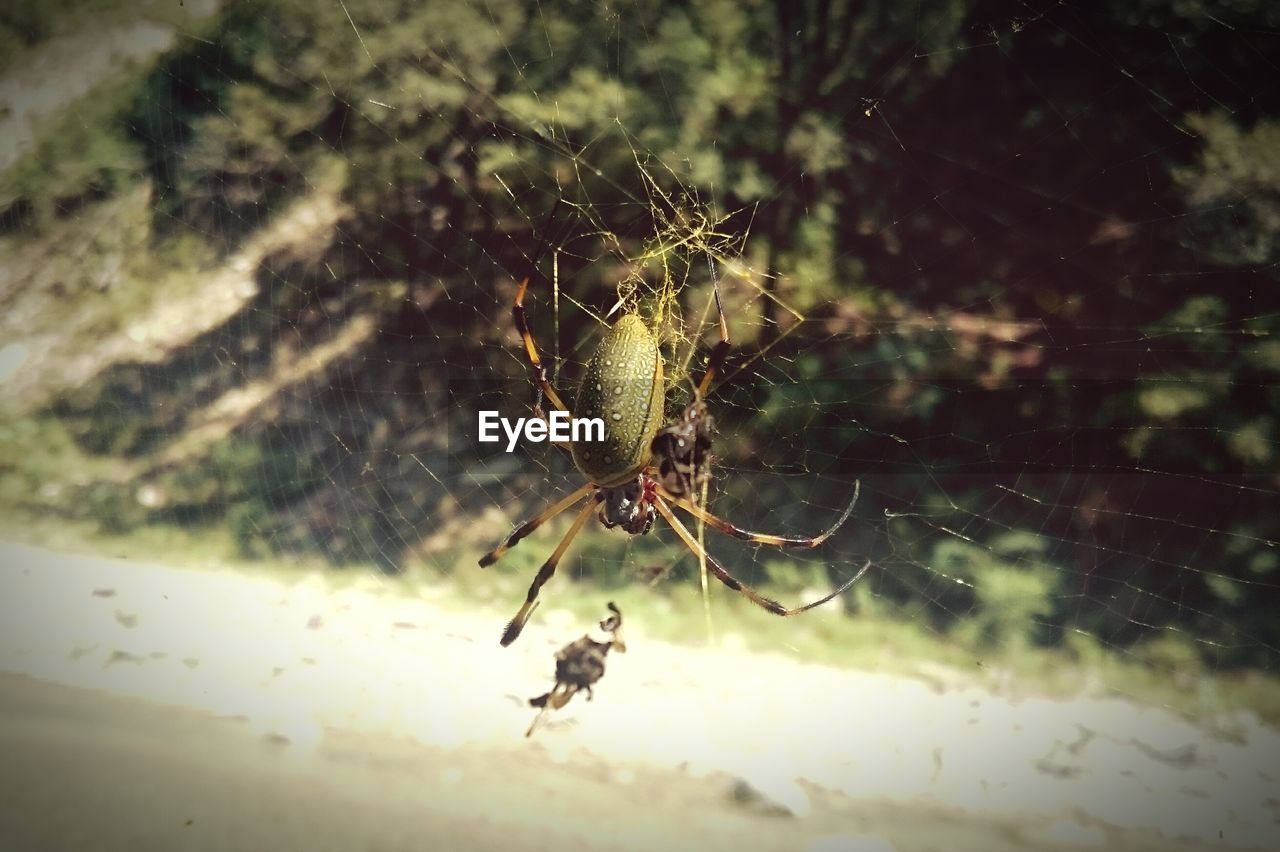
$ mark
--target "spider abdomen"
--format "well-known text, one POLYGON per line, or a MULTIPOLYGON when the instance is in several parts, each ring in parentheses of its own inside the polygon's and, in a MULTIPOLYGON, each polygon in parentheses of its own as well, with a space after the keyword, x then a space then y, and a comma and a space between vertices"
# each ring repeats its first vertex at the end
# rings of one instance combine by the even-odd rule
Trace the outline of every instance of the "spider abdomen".
POLYGON ((604 441, 579 441, 572 445, 573 462, 581 472, 596 485, 607 488, 621 484, 635 476, 648 464, 651 454, 651 443, 662 422, 664 411, 663 386, 663 363, 657 342, 639 315, 629 314, 620 318, 601 341, 589 362, 576 400, 574 416, 580 418, 600 418, 604 424, 604 441))

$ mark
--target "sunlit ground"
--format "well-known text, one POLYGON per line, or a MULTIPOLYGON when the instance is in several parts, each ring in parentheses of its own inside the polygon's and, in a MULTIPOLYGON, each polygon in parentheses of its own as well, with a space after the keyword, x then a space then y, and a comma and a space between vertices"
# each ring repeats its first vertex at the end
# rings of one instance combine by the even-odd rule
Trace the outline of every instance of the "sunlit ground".
MULTIPOLYGON (((338 586, 317 573, 271 578, 230 570, 194 570, 65 555, 8 544, 0 577, 0 669, 52 683, 191 708, 234 719, 252 738, 272 745, 271 761, 306 775, 326 763, 344 737, 372 736, 452 755, 492 750, 495 760, 531 761, 553 774, 558 766, 591 767, 595 785, 627 787, 641 774, 678 772, 683 782, 724 793, 712 799, 728 809, 729 778, 743 779, 784 807, 827 828, 832 820, 821 797, 835 794, 856 802, 915 803, 1026 826, 1025 841, 1137 842, 1158 837, 1267 848, 1276 839, 1280 734, 1245 711, 1236 715, 1232 731, 1215 735, 1167 710, 1107 697, 1040 698, 1012 689, 1000 695, 940 666, 930 678, 868 673, 736 650, 673 645, 650 638, 640 617, 627 620, 628 654, 612 656, 594 702, 576 700, 530 741, 523 737, 533 713, 524 700, 549 688, 553 652, 589 626, 566 610, 543 613, 514 647, 504 650, 495 641, 503 619, 487 607, 471 613, 440 606, 427 586, 409 594, 370 575, 338 586)), ((453 777, 416 778, 424 791, 453 777)), ((70 726, 68 732, 92 740, 92 732, 70 726)), ((326 783, 343 783, 330 767, 326 783)))

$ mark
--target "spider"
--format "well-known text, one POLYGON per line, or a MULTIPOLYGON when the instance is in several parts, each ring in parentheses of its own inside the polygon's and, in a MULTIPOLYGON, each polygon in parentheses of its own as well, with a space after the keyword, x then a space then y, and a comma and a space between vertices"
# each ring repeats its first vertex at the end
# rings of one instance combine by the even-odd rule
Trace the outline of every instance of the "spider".
MULTIPOLYGON (((672 423, 661 425, 664 406, 663 361, 656 339, 639 315, 626 313, 608 331, 589 360, 577 396, 575 417, 600 417, 605 424, 604 441, 574 442, 570 448, 575 466, 588 482, 516 528, 502 543, 479 559, 480 568, 493 564, 511 548, 548 521, 583 502, 566 533, 533 579, 525 600, 502 634, 501 645, 508 646, 517 639, 537 604, 540 589, 554 574, 560 561, 597 506, 599 521, 607 528, 620 527, 631 535, 646 535, 661 514, 689 550, 722 583, 773 614, 786 617, 816 608, 845 592, 866 572, 870 562, 840 587, 816 601, 792 608, 762 595, 733 576, 702 547, 673 510, 674 506, 732 538, 774 547, 811 549, 822 545, 850 516, 858 497, 858 483, 848 507, 830 528, 816 537, 796 538, 744 530, 702 508, 690 498, 710 479, 711 418, 703 400, 730 347, 728 328, 717 290, 720 336, 691 402, 672 423)), ((530 329, 524 302, 531 272, 518 285, 512 311, 540 395, 561 411, 570 412, 551 383, 530 329)))

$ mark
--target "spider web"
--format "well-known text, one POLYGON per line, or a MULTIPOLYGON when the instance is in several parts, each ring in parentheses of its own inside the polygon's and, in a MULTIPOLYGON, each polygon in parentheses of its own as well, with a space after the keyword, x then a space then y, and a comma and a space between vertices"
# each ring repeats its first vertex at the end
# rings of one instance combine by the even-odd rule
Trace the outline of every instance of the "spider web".
MULTIPOLYGON (((659 9, 511 3, 282 2, 227 5, 181 20, 166 51, 124 72, 112 98, 90 94, 8 166, 0 217, 11 270, 4 332, 55 367, 19 365, 8 384, 22 410, 58 419, 93 460, 124 459, 128 470, 74 486, 109 528, 162 524, 229 530, 245 554, 276 559, 324 557, 359 571, 464 574, 515 525, 581 482, 566 453, 544 444, 497 451, 474 440, 479 408, 526 417, 536 397, 509 312, 519 278, 532 274, 528 313, 554 382, 567 400, 602 330, 623 311, 639 311, 664 340, 669 417, 684 405, 718 335, 711 285, 719 286, 734 347, 708 401, 718 425, 712 510, 744 527, 799 537, 826 529, 862 484, 853 518, 818 552, 782 553, 705 533, 712 552, 740 578, 798 604, 874 565, 844 603, 854 616, 896 618, 980 650, 1102 647, 1165 672, 1276 667, 1277 527, 1276 242, 1274 19, 1152 2, 1093 13, 1058 4, 949 3, 932 8, 817 6, 659 9), (26 313, 51 294, 74 307, 26 313), (85 246, 66 261, 39 245, 85 246)), ((696 563, 668 530, 634 539, 590 525, 543 596, 569 596, 565 576, 658 596, 696 595, 696 563), (670 582, 644 591, 645 577, 680 560, 670 582)), ((490 568, 528 578, 566 527, 561 519, 490 568)))

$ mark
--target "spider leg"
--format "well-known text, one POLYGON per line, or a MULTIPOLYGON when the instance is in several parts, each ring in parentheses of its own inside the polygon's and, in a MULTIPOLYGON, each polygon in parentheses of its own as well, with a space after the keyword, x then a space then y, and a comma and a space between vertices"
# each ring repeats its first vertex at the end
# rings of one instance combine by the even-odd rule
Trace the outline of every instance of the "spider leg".
POLYGON ((511 533, 503 543, 486 554, 478 561, 481 568, 487 567, 497 561, 511 548, 542 525, 560 514, 582 498, 596 486, 587 483, 523 524, 511 533))
POLYGON ((526 600, 506 627, 500 641, 501 645, 508 646, 519 636, 535 605, 540 588, 553 576, 558 564, 568 547, 592 514, 600 500, 599 492, 596 496, 583 507, 559 544, 545 563, 541 566, 528 591, 526 600))
POLYGON ((546 368, 542 363, 529 326, 527 313, 522 303, 531 277, 526 275, 519 285, 513 307, 513 318, 520 335, 531 365, 532 376, 540 391, 558 410, 569 411, 549 381, 546 368))
MULTIPOLYGON (((549 417, 543 408, 542 410, 540 398, 535 403, 532 413, 534 417, 543 421, 548 424, 548 434, 551 434, 551 422, 549 417)), ((571 452, 572 450, 571 444, 565 442, 549 440, 548 443, 564 451, 571 452)), ((537 393, 541 396, 541 388, 537 393)))
POLYGON ((699 545, 697 541, 670 508, 662 497, 658 496, 655 501, 657 509, 673 528, 689 550, 700 560, 704 558, 707 566, 718 580, 731 589, 738 592, 759 606, 774 614, 785 617, 796 615, 815 608, 832 600, 845 592, 866 573, 870 566, 870 559, 865 563, 855 576, 827 595, 813 602, 794 608, 787 608, 780 603, 764 596, 734 577, 699 545))
POLYGON ((847 521, 858 499, 860 490, 860 482, 856 482, 853 496, 842 514, 832 526, 818 536, 807 538, 788 537, 751 531, 742 529, 704 509, 687 498, 671 494, 659 484, 658 491, 666 500, 723 533, 740 540, 782 548, 795 548, 812 549, 821 545, 847 521))

